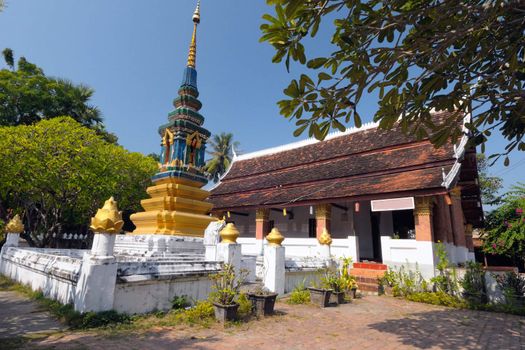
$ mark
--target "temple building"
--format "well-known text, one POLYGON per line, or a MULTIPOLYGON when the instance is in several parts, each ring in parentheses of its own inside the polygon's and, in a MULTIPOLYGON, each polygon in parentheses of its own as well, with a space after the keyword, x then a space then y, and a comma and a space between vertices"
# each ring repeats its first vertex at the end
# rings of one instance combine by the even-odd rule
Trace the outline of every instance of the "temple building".
MULTIPOLYGON (((241 233, 239 240, 243 245, 243 254, 259 255, 264 249, 264 237, 276 226, 285 237, 286 256, 317 256, 321 245, 331 245, 331 255, 352 257, 354 261, 381 263, 372 268, 383 268, 407 264, 417 265, 424 275, 433 277, 435 265, 435 243, 444 242, 452 262, 461 263, 473 259, 472 228, 480 227, 483 222, 475 149, 467 148, 468 134, 464 127, 464 135, 457 144, 449 143, 440 148, 435 148, 428 139, 420 140, 403 133, 399 127, 386 131, 378 128, 378 124, 370 123, 361 127, 331 134, 323 141, 310 139, 235 157, 228 171, 211 191, 210 201, 214 206, 213 213, 235 223, 241 233)), ((434 116, 438 123, 449 115, 445 112, 434 116)), ((353 267, 367 267, 367 262, 353 267)))
POLYGON ((204 171, 206 142, 211 133, 203 127, 204 118, 199 112, 202 106, 198 98, 196 62, 196 43, 197 27, 200 22, 200 8, 198 4, 193 17, 194 27, 186 67, 183 74, 182 83, 178 91, 178 95, 174 100, 174 111, 168 114, 168 123, 160 126, 161 146, 159 171, 152 179, 154 185, 148 188, 147 192, 151 197, 140 202, 146 212, 135 213, 130 217, 136 227, 132 234, 157 234, 202 237, 205 229, 214 218, 207 215, 213 206, 204 200, 208 197, 209 193, 201 189, 208 181, 204 171))

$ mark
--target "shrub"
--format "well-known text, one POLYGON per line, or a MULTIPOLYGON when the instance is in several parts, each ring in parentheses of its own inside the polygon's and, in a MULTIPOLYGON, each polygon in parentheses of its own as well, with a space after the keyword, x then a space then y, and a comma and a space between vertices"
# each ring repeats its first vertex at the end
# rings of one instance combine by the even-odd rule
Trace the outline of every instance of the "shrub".
POLYGON ((247 271, 242 269, 237 277, 233 265, 229 264, 225 264, 222 270, 218 273, 210 276, 213 282, 212 287, 213 291, 210 295, 210 299, 214 302, 223 305, 231 305, 235 304, 235 298, 239 295, 240 289, 247 275, 247 271))
POLYGON ((438 275, 429 280, 434 284, 434 290, 454 295, 458 293, 458 286, 455 269, 453 267, 452 272, 449 271, 450 263, 444 244, 438 243, 436 246, 436 255, 438 259, 436 267, 438 271, 438 275))
POLYGON ((406 299, 411 301, 444 306, 459 308, 465 308, 466 306, 465 302, 458 298, 441 291, 436 292, 419 292, 404 296, 406 299))
POLYGON ((185 295, 181 295, 183 296, 175 296, 172 300, 171 305, 172 303, 172 309, 179 310, 184 309, 189 306, 190 306, 190 304, 185 295))
POLYGON ((471 304, 482 304, 486 303, 485 280, 485 273, 483 269, 481 264, 474 262, 467 262, 466 267, 466 272, 464 277, 461 283, 463 290, 462 294, 466 301, 471 304))
POLYGON ((296 285, 291 294, 289 299, 287 301, 288 304, 305 304, 310 302, 310 293, 305 287, 305 286, 304 282, 297 285, 296 285))
POLYGON ((511 305, 515 304, 519 307, 524 307, 522 298, 523 299, 525 292, 525 278, 514 272, 508 272, 503 275, 500 275, 496 277, 497 284, 502 290, 506 300, 507 304, 511 305))
POLYGON ((178 315, 178 320, 190 324, 194 324, 198 323, 200 324, 209 322, 214 316, 214 311, 213 304, 208 301, 197 301, 195 305, 187 310, 181 311, 178 315))
POLYGON ((238 298, 237 301, 239 304, 238 312, 241 317, 247 316, 247 315, 251 314, 252 308, 252 303, 249 299, 245 293, 241 293, 238 298))

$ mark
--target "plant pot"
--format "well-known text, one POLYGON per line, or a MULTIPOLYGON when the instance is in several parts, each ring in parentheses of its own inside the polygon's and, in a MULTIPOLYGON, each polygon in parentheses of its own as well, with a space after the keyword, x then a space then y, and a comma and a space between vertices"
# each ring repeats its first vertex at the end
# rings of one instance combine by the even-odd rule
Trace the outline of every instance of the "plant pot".
POLYGON ((357 288, 354 288, 350 290, 350 296, 352 299, 356 299, 357 297, 357 288))
POLYGON ((275 302, 278 293, 274 293, 266 295, 260 295, 249 293, 248 296, 249 299, 252 303, 252 312, 257 316, 265 316, 273 314, 274 310, 275 302))
POLYGON ((310 287, 309 287, 311 303, 315 304, 323 308, 329 306, 330 296, 333 290, 329 289, 321 289, 310 287))
POLYGON ((223 323, 227 321, 232 321, 236 319, 237 317, 237 313, 239 306, 239 304, 228 305, 224 305, 216 303, 213 303, 214 307, 215 319, 222 323, 223 323))
POLYGON ((345 293, 344 291, 338 292, 333 291, 330 297, 330 303, 340 304, 344 304, 345 302, 345 293))

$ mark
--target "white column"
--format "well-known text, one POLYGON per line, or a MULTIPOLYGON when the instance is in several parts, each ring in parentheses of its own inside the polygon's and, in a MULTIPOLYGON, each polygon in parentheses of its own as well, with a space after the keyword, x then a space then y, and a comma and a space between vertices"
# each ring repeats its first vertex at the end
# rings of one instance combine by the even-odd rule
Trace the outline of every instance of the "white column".
POLYGON ((91 311, 97 312, 111 310, 113 306, 117 272, 117 263, 113 253, 116 234, 100 233, 96 232, 94 238, 93 245, 90 253, 84 254, 81 271, 75 292, 74 307, 76 311, 83 313, 91 311))
POLYGON ((238 276, 241 268, 241 258, 242 256, 241 245, 237 243, 219 243, 217 246, 217 260, 223 262, 227 264, 233 265, 236 276, 238 276))
POLYGON ((265 287, 269 290, 276 293, 280 294, 284 294, 285 286, 285 248, 281 246, 273 245, 268 245, 264 251, 264 267, 263 282, 265 287))

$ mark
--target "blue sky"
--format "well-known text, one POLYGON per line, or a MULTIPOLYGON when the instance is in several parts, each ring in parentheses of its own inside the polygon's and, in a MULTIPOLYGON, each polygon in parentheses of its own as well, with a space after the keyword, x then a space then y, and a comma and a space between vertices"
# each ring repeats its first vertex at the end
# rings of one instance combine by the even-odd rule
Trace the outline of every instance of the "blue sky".
MULTIPOLYGON (((11 47, 17 57, 22 55, 43 68, 46 74, 69 79, 77 83, 83 83, 95 89, 93 103, 101 109, 108 129, 119 137, 119 142, 128 149, 145 153, 158 152, 160 139, 157 133, 157 127, 165 122, 180 83, 187 56, 192 27, 191 17, 195 6, 195 0, 46 0, 7 0, 7 7, 0 15, 0 49, 11 47)), ((265 43, 259 43, 261 16, 271 10, 263 0, 202 0, 202 22, 198 31, 197 58, 198 82, 206 127, 213 133, 224 131, 232 132, 241 145, 243 153, 298 140, 291 136, 295 126, 280 115, 276 103, 283 96, 282 91, 291 79, 303 72, 301 68, 293 67, 291 73, 287 73, 284 65, 271 63, 274 49, 265 43)), ((524 177, 520 175, 525 169, 525 153, 513 154, 511 167, 505 168, 501 163, 494 166, 493 173, 503 176, 506 187, 524 177)), ((375 99, 371 98, 360 106, 360 115, 369 122, 376 110, 375 99)), ((308 46, 316 52, 309 57, 331 50, 327 41, 317 40, 308 46)), ((488 144, 488 153, 503 149, 504 143, 498 139, 488 144)), ((318 34, 322 37, 329 32, 330 22, 318 34)))

